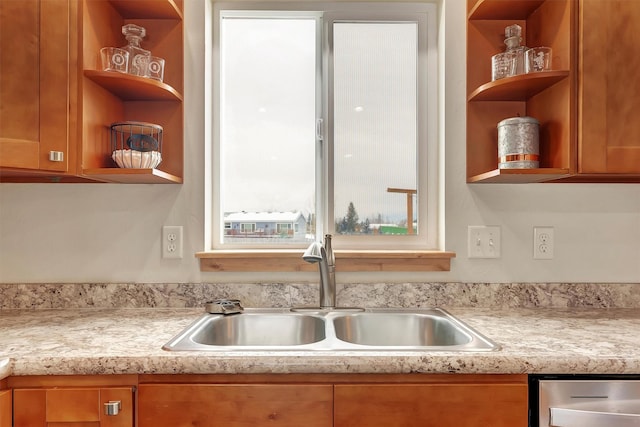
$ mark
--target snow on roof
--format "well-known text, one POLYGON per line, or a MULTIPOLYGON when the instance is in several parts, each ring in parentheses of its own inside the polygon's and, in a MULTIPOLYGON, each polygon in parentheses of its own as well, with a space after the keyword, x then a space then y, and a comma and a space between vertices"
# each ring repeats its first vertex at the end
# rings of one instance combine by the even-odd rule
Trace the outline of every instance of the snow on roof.
POLYGON ((298 211, 292 212, 232 212, 224 214, 224 220, 230 222, 296 222, 302 214, 302 213, 298 211))

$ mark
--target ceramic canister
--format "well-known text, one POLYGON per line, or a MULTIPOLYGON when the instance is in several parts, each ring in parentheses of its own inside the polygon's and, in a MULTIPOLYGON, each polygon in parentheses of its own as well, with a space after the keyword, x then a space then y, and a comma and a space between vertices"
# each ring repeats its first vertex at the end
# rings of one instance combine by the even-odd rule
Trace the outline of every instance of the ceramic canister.
POLYGON ((539 121, 534 118, 525 116, 505 119, 498 123, 498 152, 499 168, 504 169, 514 169, 535 168, 539 168, 539 121))

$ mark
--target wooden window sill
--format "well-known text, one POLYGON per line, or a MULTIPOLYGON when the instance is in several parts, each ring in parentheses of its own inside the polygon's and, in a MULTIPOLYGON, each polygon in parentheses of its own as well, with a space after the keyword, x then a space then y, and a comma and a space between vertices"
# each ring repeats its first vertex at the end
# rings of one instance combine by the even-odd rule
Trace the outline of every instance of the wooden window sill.
MULTIPOLYGON (((383 272, 418 271, 450 271, 450 260, 457 255, 453 252, 439 251, 409 251, 405 250, 391 251, 380 251, 334 250, 336 266, 336 272, 372 272, 379 271, 383 272)), ((278 250, 262 251, 240 250, 227 250, 209 251, 196 253, 196 257, 200 259, 200 270, 207 272, 317 272, 317 266, 306 262, 302 259, 303 250, 278 250)))

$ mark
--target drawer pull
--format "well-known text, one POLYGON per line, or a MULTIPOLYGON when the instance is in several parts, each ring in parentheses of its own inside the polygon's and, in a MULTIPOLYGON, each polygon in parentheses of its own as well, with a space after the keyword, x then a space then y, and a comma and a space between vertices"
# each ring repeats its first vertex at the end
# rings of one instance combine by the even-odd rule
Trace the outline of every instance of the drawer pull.
POLYGON ((49 160, 53 162, 63 162, 64 160, 64 152, 60 151, 50 151, 49 154, 49 160))
POLYGON ((121 401, 110 401, 106 403, 104 403, 104 411, 105 415, 112 416, 118 415, 118 414, 121 409, 121 401))

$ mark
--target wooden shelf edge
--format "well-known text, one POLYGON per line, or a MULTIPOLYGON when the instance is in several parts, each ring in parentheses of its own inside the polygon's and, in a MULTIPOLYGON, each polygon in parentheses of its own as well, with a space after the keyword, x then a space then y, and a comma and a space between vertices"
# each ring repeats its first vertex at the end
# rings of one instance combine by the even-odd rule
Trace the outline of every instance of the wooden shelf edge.
POLYGON ((570 176, 570 170, 567 168, 537 168, 535 169, 496 169, 480 174, 468 177, 467 183, 507 183, 511 184, 520 183, 540 183, 565 178, 570 176))
MULTIPOLYGON (((335 250, 336 272, 393 271, 450 271, 450 260, 457 255, 453 252, 439 251, 371 251, 335 250)), ((243 250, 209 251, 199 252, 194 255, 200 260, 200 271, 210 272, 317 272, 317 267, 302 260, 303 249, 293 250, 269 250, 261 251, 243 250)))
POLYGON ((524 101, 543 90, 568 77, 570 73, 568 70, 552 70, 518 75, 501 79, 483 84, 472 92, 468 97, 468 101, 524 101))
POLYGON ((84 75, 99 85, 116 95, 123 100, 140 100, 161 101, 166 100, 183 102, 183 96, 173 87, 163 82, 148 78, 118 72, 95 70, 88 70, 84 70, 84 75))
POLYGON ((613 184, 636 184, 640 183, 640 173, 636 174, 630 173, 617 173, 605 174, 579 173, 566 177, 562 177, 552 182, 557 183, 590 183, 613 184))
POLYGON ((129 0, 110 0, 110 2, 123 17, 129 19, 174 19, 183 20, 183 13, 173 0, 137 0, 133 1, 129 0))
POLYGON ((182 178, 168 173, 158 169, 109 168, 108 168, 99 168, 95 169, 83 169, 83 176, 92 179, 100 180, 104 182, 119 183, 142 183, 140 184, 151 183, 180 184, 184 183, 182 178))
POLYGON ((512 20, 525 19, 545 1, 543 0, 510 0, 507 8, 503 0, 479 0, 468 14, 468 20, 484 20, 488 19, 497 20, 511 19, 512 20))
POLYGON ((0 167, 0 183, 81 183, 102 183, 102 181, 94 178, 63 174, 56 175, 49 172, 39 171, 34 171, 29 173, 11 174, 5 174, 3 170, 0 167))

